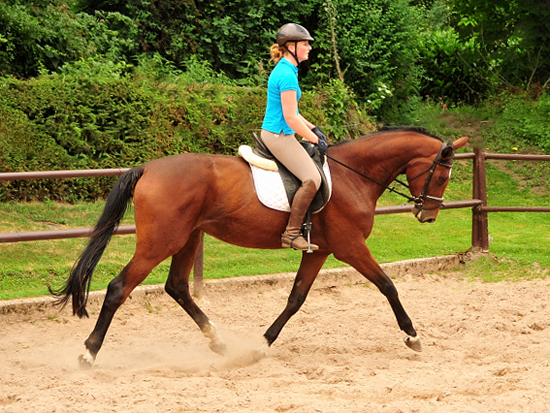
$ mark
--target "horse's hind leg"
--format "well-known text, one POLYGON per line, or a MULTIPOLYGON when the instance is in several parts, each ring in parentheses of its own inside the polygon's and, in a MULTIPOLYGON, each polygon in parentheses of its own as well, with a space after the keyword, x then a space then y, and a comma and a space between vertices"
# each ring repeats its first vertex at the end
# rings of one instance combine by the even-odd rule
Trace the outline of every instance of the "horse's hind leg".
POLYGON ((162 261, 160 258, 153 260, 145 258, 136 254, 121 272, 118 276, 113 279, 109 284, 102 308, 94 329, 88 338, 85 342, 86 354, 79 357, 80 364, 85 367, 92 365, 103 343, 106 334, 116 311, 125 301, 133 290, 144 280, 154 267, 162 261))
POLYGON ((190 294, 189 285, 189 277, 200 243, 202 236, 202 231, 196 229, 191 235, 185 246, 172 257, 172 261, 168 279, 165 286, 166 291, 191 317, 196 323, 206 337, 210 339, 210 346, 211 350, 221 355, 225 354, 227 349, 225 344, 222 341, 214 325, 204 313, 197 305, 190 294))

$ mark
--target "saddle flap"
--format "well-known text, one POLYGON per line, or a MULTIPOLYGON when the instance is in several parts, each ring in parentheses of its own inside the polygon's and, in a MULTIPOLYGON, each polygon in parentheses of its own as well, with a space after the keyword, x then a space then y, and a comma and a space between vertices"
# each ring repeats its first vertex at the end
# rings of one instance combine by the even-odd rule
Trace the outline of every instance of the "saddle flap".
POLYGON ((252 132, 254 139, 254 146, 252 150, 253 153, 260 157, 274 161, 276 160, 276 159, 265 145, 264 143, 258 135, 254 132, 252 132))
MULTIPOLYGON (((261 203, 268 208, 284 212, 290 212, 291 209, 284 183, 279 173, 276 173, 251 165, 251 170, 253 178, 255 191, 261 203)), ((325 164, 324 171, 327 178, 327 183, 329 190, 329 199, 332 193, 332 189, 331 172, 327 163, 325 164)), ((313 208, 311 212, 316 213, 320 212, 323 208, 313 208)))
MULTIPOLYGON (((311 211, 316 212, 320 211, 328 202, 330 198, 331 192, 323 167, 325 157, 321 155, 316 146, 312 143, 308 141, 300 141, 300 142, 313 161, 321 177, 321 185, 312 202, 310 208, 311 211)), ((276 160, 275 161, 279 168, 279 173, 283 181, 290 205, 292 204, 295 194, 301 185, 301 181, 295 176, 282 164, 276 160)))
MULTIPOLYGON (((278 171, 283 183, 290 206, 294 198, 295 194, 301 185, 301 181, 296 177, 282 164, 274 157, 258 135, 253 132, 255 145, 252 149, 246 145, 239 147, 239 153, 247 162, 260 168, 272 171, 278 171)), ((306 141, 300 141, 302 145, 314 162, 318 170, 321 177, 321 186, 314 198, 310 207, 312 211, 317 212, 321 210, 329 201, 331 194, 331 189, 324 170, 323 165, 326 159, 319 151, 317 147, 313 143, 306 141)))

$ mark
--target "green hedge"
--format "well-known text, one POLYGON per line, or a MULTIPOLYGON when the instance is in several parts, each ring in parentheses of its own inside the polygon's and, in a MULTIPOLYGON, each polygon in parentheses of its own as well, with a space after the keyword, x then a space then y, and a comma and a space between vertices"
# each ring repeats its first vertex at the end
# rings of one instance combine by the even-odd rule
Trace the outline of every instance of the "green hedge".
MULTIPOLYGON (((184 82, 178 77, 169 82, 158 81, 144 75, 125 76, 113 70, 108 76, 49 75, 25 81, 8 78, 0 79, 0 172, 132 167, 147 161, 168 155, 189 152, 228 154, 235 155, 239 145, 252 142, 251 131, 260 127, 265 108, 265 89, 260 87, 240 87, 217 83, 184 82)), ((326 88, 304 93, 301 103, 301 111, 314 122, 323 127, 333 140, 356 137, 372 129, 368 118, 360 112, 350 93, 341 83, 332 82, 326 88)), ((0 201, 47 199, 71 202, 78 200, 91 200, 106 196, 115 178, 81 178, 76 179, 0 181, 0 201)))
POLYGON ((307 0, 299 3, 289 0, 270 1, 224 0, 167 0, 161 1, 139 0, 8 0, 0 3, 0 76, 12 75, 24 79, 48 73, 61 73, 82 60, 96 59, 117 64, 138 65, 141 60, 158 54, 169 61, 179 70, 189 70, 189 59, 208 61, 215 72, 224 74, 243 85, 263 85, 272 67, 269 58, 269 47, 275 42, 277 29, 286 22, 296 22, 306 26, 315 39, 309 61, 300 66, 301 86, 310 91, 320 84, 328 84, 331 79, 342 79, 354 92, 359 100, 384 122, 402 120, 407 114, 410 97, 416 94, 423 71, 417 63, 420 13, 405 0, 307 0))

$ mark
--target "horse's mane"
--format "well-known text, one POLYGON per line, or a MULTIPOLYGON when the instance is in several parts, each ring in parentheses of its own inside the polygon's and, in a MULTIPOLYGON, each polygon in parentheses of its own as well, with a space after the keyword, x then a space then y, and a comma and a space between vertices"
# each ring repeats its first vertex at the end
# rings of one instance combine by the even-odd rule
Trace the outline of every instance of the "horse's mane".
MULTIPOLYGON (((384 126, 377 131, 364 136, 358 139, 368 138, 372 136, 398 132, 413 132, 437 139, 443 143, 443 138, 433 134, 426 128, 418 126, 384 126)), ((338 143, 333 146, 337 146, 349 143, 354 141, 352 140, 345 140, 338 143)))

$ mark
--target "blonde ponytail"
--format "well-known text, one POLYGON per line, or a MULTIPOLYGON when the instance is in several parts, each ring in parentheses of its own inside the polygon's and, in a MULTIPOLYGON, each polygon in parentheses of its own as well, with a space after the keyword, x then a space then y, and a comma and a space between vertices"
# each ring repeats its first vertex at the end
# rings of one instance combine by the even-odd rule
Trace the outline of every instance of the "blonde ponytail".
POLYGON ((270 51, 271 57, 270 61, 275 63, 276 64, 281 60, 284 55, 285 49, 285 48, 278 45, 278 44, 274 44, 270 47, 270 51))

